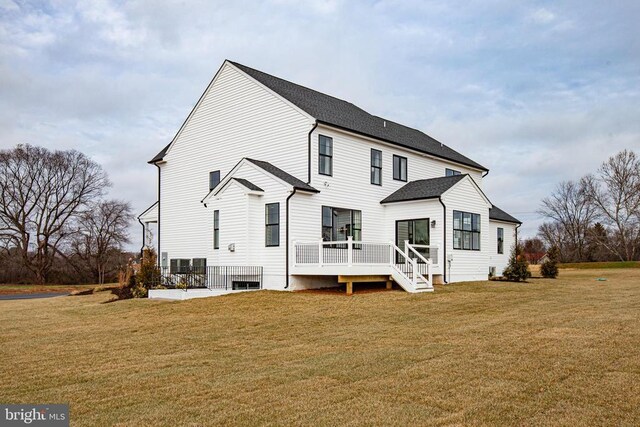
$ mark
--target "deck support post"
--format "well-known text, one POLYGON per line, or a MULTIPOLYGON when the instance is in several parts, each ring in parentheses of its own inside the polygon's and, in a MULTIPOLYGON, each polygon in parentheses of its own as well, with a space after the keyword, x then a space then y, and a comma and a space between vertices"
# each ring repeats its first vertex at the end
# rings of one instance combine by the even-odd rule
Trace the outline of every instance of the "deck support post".
POLYGON ((391 290, 392 288, 392 282, 391 280, 387 280, 386 283, 386 288, 387 290, 391 290))
POLYGON ((354 282, 350 281, 346 283, 346 293, 348 296, 353 295, 353 283, 354 282))

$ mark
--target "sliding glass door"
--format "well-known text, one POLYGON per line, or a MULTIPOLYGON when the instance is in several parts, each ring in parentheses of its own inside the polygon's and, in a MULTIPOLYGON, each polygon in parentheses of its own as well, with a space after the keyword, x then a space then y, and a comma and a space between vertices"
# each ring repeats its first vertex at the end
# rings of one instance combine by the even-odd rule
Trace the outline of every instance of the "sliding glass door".
MULTIPOLYGON (((430 245, 429 225, 430 223, 429 218, 424 218, 422 219, 400 220, 396 222, 396 246, 406 253, 405 241, 407 241, 411 244, 420 245, 430 245)), ((427 259, 429 256, 429 248, 417 248, 417 251, 427 259)), ((397 254, 397 262, 401 262, 400 260, 401 256, 397 254)), ((416 254, 407 254, 413 258, 416 254)))

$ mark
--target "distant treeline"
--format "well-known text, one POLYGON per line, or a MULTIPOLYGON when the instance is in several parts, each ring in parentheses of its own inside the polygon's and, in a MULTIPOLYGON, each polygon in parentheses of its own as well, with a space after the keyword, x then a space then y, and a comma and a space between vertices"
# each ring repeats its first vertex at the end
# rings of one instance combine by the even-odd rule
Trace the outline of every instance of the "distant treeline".
POLYGON ((129 203, 118 200, 104 199, 106 191, 111 184, 101 166, 77 150, 55 151, 29 145, 19 145, 13 149, 0 151, 0 282, 33 283, 79 283, 86 282, 103 283, 114 280, 118 271, 132 255, 123 251, 123 245, 129 241, 128 228, 133 218, 129 203))
POLYGON ((539 212, 548 220, 539 227, 539 236, 546 247, 556 246, 559 250, 561 262, 624 261, 640 260, 640 159, 633 151, 625 150, 606 160, 596 171, 576 181, 565 181, 560 183, 549 197, 544 198, 539 212))

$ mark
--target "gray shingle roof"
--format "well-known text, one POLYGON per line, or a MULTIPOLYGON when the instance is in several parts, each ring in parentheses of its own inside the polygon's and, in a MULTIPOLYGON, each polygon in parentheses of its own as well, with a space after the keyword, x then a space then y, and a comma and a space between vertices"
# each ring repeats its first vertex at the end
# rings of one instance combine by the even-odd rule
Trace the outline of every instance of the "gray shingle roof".
POLYGON ((491 219, 514 223, 518 224, 522 224, 522 222, 494 205, 492 207, 489 211, 489 218, 491 219))
POLYGON ((466 174, 449 176, 421 180, 411 181, 385 198, 379 203, 388 203, 437 198, 464 178, 466 174))
POLYGON ((320 191, 301 180, 280 169, 268 162, 262 161, 246 158, 246 160, 256 165, 264 170, 289 184, 295 188, 301 190, 310 192, 319 193, 320 191))
POLYGON ((230 179, 232 179, 236 181, 245 187, 253 191, 265 191, 261 189, 261 188, 247 180, 242 178, 236 178, 234 177, 230 179))
POLYGON ((387 142, 486 171, 488 169, 420 131, 380 117, 372 115, 351 103, 293 83, 243 65, 235 62, 228 61, 244 72, 315 118, 320 122, 386 141, 387 142))
POLYGON ((148 163, 152 164, 159 161, 163 160, 163 159, 171 144, 172 143, 169 143, 157 154, 151 159, 148 163))

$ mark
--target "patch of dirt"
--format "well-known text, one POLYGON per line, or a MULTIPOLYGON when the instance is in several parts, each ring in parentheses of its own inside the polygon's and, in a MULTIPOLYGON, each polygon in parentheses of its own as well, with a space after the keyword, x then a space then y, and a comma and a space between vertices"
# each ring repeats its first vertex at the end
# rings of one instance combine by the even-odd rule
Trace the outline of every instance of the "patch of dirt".
MULTIPOLYGON (((353 283, 353 295, 374 293, 381 292, 387 292, 400 289, 395 284, 391 290, 386 289, 386 283, 353 283)), ((346 296, 346 285, 342 284, 335 287, 312 289, 298 290, 293 292, 299 293, 332 295, 337 295, 346 296)))

